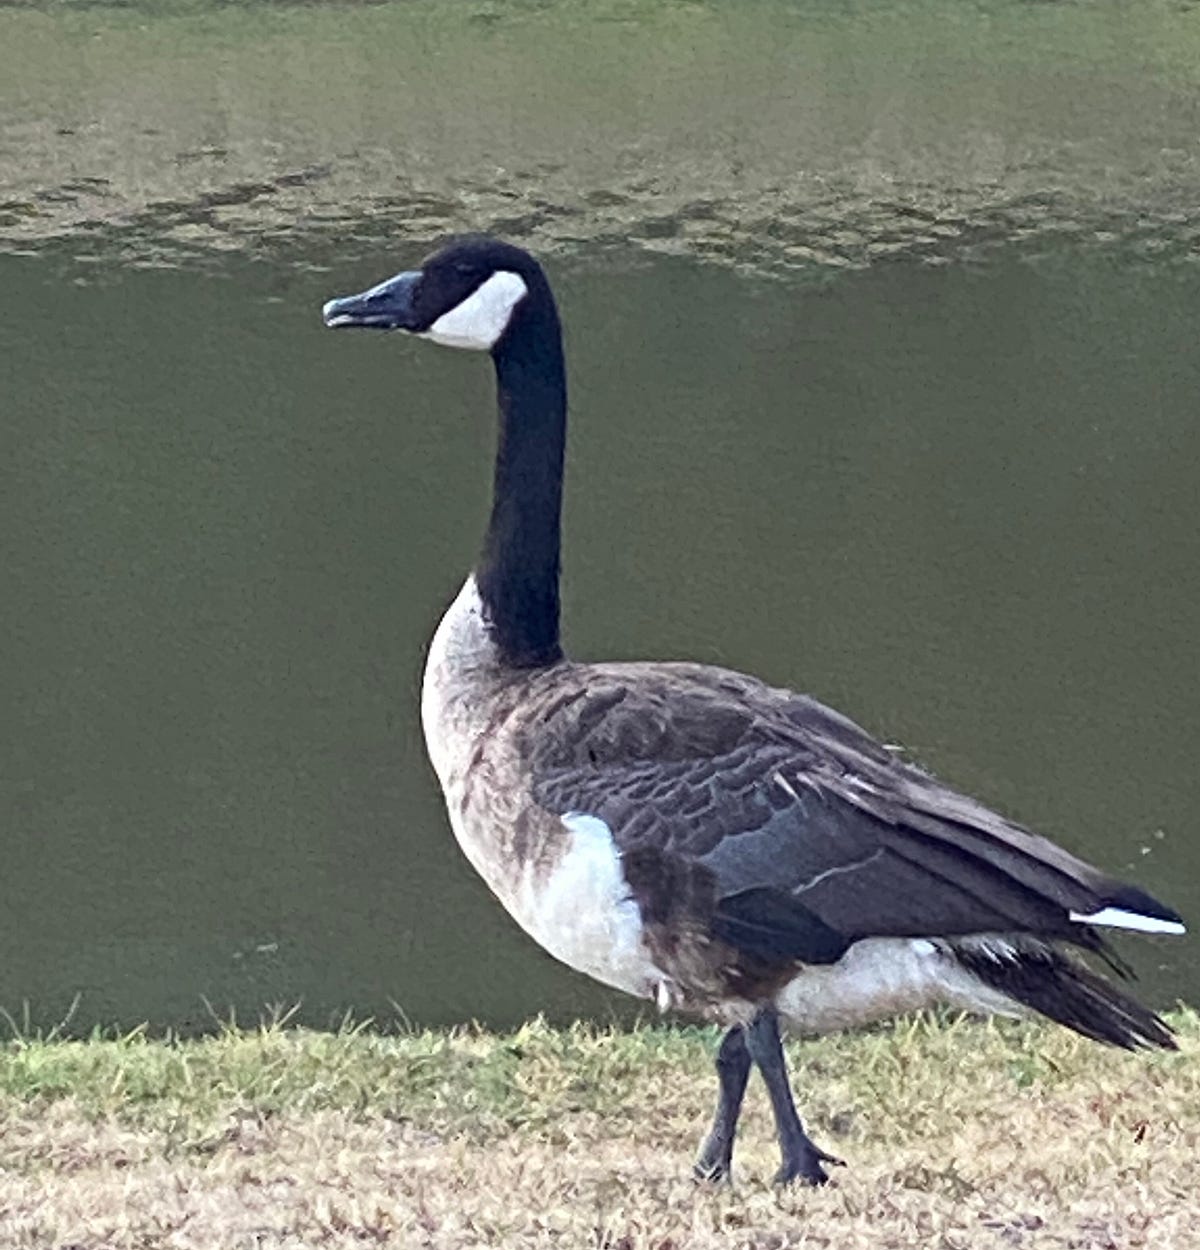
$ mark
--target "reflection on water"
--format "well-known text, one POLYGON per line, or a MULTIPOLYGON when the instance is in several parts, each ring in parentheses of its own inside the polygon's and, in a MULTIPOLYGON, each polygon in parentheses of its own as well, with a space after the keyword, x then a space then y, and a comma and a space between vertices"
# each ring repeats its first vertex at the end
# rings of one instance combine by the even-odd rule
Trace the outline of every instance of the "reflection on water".
MULTIPOLYGON (((191 273, 95 269, 82 287, 52 257, 0 259, 0 281, 21 317, 2 326, 7 426, 0 545, 8 589, 0 615, 0 676, 12 714, 3 749, 5 851, 1 1001, 47 1019, 82 992, 77 1022, 113 1017, 206 1024, 202 997, 252 1016, 264 1001, 303 1001, 306 1018, 322 1024, 343 1007, 429 1022, 583 1010, 617 1002, 549 962, 493 906, 451 842, 418 737, 417 684, 424 642, 472 555, 486 506, 491 398, 486 363, 397 339, 326 335, 315 314, 331 279, 307 270, 226 259, 218 280, 191 273)), ((1190 663, 1200 603, 1195 505, 1198 292, 1183 274, 1097 253, 1065 251, 1054 262, 998 258, 980 269, 892 265, 819 287, 764 281, 670 259, 632 262, 604 254, 555 269, 569 334, 574 401, 566 560, 567 637, 580 656, 686 655, 743 666, 824 696, 952 778, 1194 913, 1197 667, 1190 663)), ((1156 995, 1200 992, 1186 946, 1139 943, 1140 962, 1156 995)), ((352 288, 411 255, 386 252, 339 268, 337 289, 352 288)))
POLYGON ((441 0, 435 4, 146 3, 0 7, 0 244, 26 247, 69 235, 73 251, 151 263, 187 261, 335 232, 343 249, 384 234, 425 242, 451 229, 483 227, 560 251, 629 246, 761 269, 840 271, 900 255, 944 263, 1012 242, 1121 241, 1148 256, 1190 253, 1200 239, 1200 22, 1174 0, 1077 5, 995 0, 894 0, 853 7, 827 0, 663 4, 660 0, 603 0, 547 5, 510 0, 441 0))

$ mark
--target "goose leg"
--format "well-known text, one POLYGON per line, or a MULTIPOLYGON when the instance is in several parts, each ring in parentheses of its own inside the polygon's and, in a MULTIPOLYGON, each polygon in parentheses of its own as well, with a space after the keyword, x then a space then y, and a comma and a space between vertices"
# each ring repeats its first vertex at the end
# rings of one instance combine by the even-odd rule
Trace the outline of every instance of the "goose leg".
POLYGON ((782 1159, 781 1166, 774 1179, 776 1184, 786 1184, 801 1178, 814 1185, 825 1183, 829 1179, 822 1163, 841 1165, 843 1161, 820 1150, 806 1135, 795 1108, 790 1088, 778 1025, 777 1013, 771 1007, 763 1010, 745 1030, 746 1046, 750 1057, 759 1069, 766 1084, 775 1119, 782 1159))
POLYGON ((719 1087, 718 1101, 712 1126, 702 1146, 692 1172, 698 1180, 711 1181, 727 1180, 730 1174, 732 1153, 739 1116, 752 1062, 746 1043, 745 1030, 740 1024, 726 1030, 715 1058, 719 1087))

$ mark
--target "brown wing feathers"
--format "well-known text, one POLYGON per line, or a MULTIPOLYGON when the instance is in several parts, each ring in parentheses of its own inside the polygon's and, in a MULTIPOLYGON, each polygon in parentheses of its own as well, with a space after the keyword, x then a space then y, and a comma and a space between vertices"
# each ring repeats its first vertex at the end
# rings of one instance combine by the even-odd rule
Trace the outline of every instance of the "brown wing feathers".
POLYGON ((809 699, 771 689, 737 674, 685 665, 579 667, 579 684, 559 682, 537 721, 533 782, 540 802, 556 812, 585 811, 605 821, 627 859, 636 852, 640 882, 678 877, 677 859, 704 866, 712 881, 711 923, 717 936, 762 953, 769 947, 815 963, 837 958, 848 942, 869 936, 952 936, 983 932, 1023 931, 1103 949, 1095 932, 1068 919, 1112 904, 1171 915, 1166 909, 901 761, 844 718, 809 699))
POLYGON ((1108 905, 1173 922, 1180 918, 1140 888, 1109 877, 1056 844, 1016 825, 972 798, 948 788, 928 774, 887 754, 856 725, 811 699, 794 695, 788 702, 789 722, 806 731, 844 770, 842 777, 828 781, 849 801, 869 810, 885 821, 950 845, 954 853, 981 859, 1071 911, 1088 915, 1108 905))

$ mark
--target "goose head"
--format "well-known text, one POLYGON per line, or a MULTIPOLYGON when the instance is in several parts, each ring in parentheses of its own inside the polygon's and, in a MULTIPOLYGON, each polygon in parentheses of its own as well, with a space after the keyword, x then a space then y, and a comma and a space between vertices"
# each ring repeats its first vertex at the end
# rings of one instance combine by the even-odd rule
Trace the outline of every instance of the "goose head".
POLYGON ((493 351, 528 308, 549 295, 547 280, 535 259, 520 248, 486 236, 474 235, 457 238, 428 257, 417 270, 402 272, 361 293, 329 300, 322 309, 326 327, 402 330, 447 346, 480 351, 493 351))

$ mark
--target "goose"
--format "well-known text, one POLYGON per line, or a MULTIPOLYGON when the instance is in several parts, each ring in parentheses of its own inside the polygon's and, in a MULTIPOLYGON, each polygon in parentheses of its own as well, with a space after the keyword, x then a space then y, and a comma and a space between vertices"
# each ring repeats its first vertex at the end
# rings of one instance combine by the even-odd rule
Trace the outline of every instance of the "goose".
POLYGON ((725 1028, 716 1054, 717 1108, 693 1169, 699 1179, 728 1180, 743 1096, 753 1066, 762 1074, 782 1158, 775 1182, 824 1183, 837 1159, 808 1138, 794 1103, 780 1037, 840 1030, 937 1004, 975 1012, 1038 1013, 1093 1039, 1120 1047, 1176 1048, 1169 1025, 1087 965, 1075 951, 1100 956, 1117 974, 1132 975, 1101 935, 1106 927, 1159 935, 1184 933, 1181 917, 1137 886, 1121 882, 946 785, 817 700, 724 668, 686 662, 583 663, 566 658, 560 643, 560 536, 567 396, 560 318, 546 274, 529 252, 488 236, 454 238, 415 269, 322 307, 326 327, 401 330, 446 346, 491 354, 500 409, 492 505, 479 559, 432 636, 423 677, 420 709, 426 744, 460 848, 511 916, 551 956, 604 984, 725 1028))

